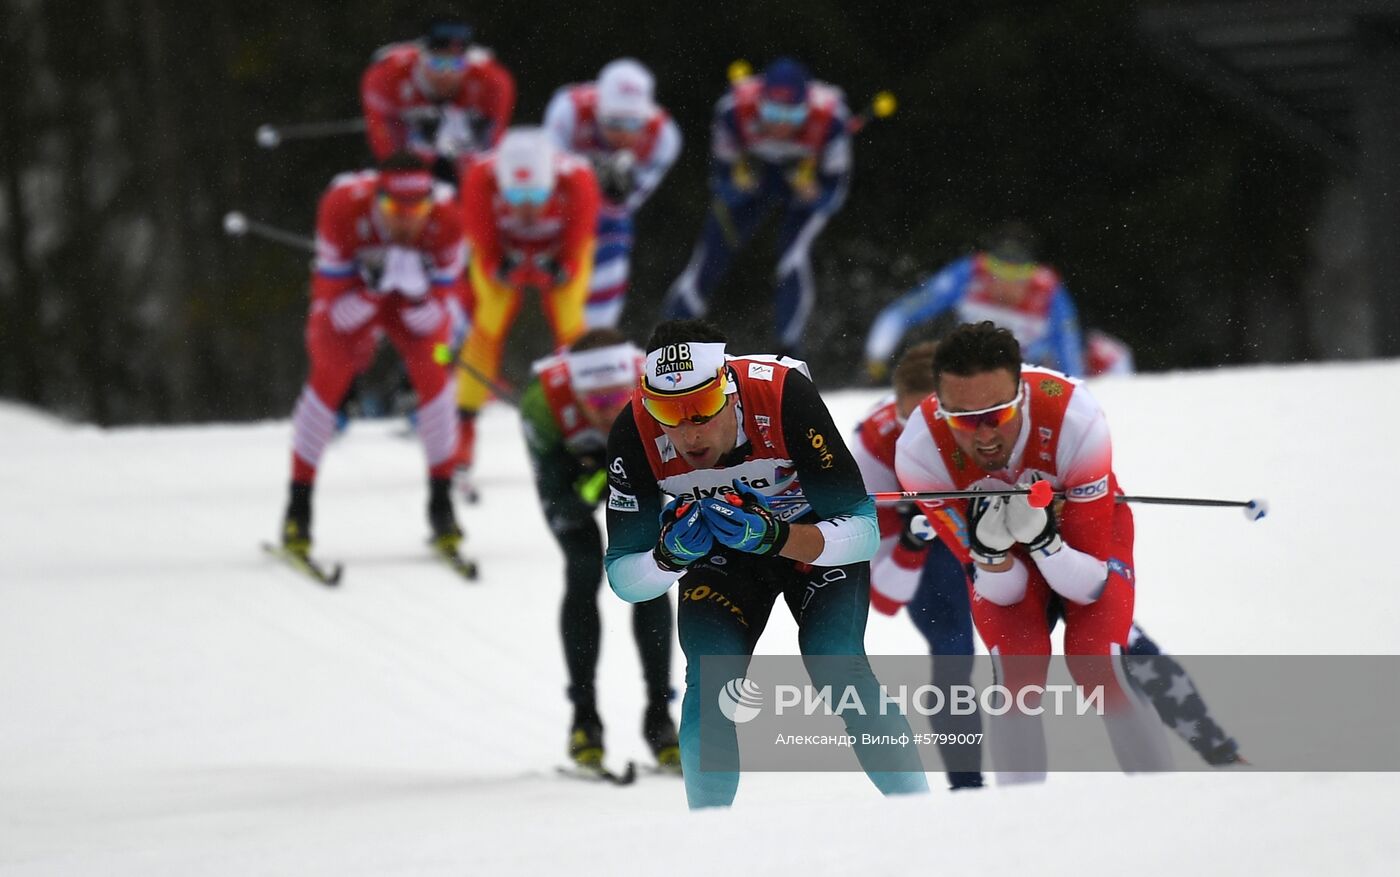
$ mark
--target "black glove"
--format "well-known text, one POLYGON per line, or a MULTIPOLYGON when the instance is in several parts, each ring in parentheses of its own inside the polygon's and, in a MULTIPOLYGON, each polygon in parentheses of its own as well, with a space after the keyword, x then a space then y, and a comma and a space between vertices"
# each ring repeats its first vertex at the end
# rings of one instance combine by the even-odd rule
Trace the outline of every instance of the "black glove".
POLYGON ((504 283, 508 282, 510 277, 524 260, 523 254, 515 249, 504 252, 496 271, 496 279, 504 283))
POLYGON ((635 157, 631 151, 624 149, 602 159, 597 163, 596 172, 601 192, 608 201, 619 204, 624 202, 636 188, 635 169, 635 157))
POLYGON ((907 550, 920 551, 928 547, 929 541, 914 533, 912 526, 914 519, 922 514, 916 504, 906 500, 895 505, 895 511, 900 517, 902 524, 899 536, 899 545, 907 550))
POLYGON ((451 157, 439 155, 433 160, 430 171, 434 178, 454 186, 458 185, 457 163, 455 159, 451 157))
POLYGON ((535 265, 537 269, 549 277, 552 285, 556 287, 561 286, 568 280, 568 274, 559 260, 552 255, 546 254, 540 254, 535 257, 535 265))

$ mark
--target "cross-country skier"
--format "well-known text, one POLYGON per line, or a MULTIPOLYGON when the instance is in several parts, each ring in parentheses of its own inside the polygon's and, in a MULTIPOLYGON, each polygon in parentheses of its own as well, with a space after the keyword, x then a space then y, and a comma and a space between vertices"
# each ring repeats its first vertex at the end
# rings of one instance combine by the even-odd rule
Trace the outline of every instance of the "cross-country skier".
MULTIPOLYGON (((1050 615, 1056 602, 1065 617, 1065 649, 1075 681, 1090 690, 1102 685, 1108 710, 1103 718, 1120 764, 1126 770, 1161 770, 1171 765, 1165 738, 1136 695, 1119 684, 1113 657, 1127 652, 1134 603, 1133 516, 1129 506, 1114 501, 1121 492, 1112 469, 1111 438, 1102 409, 1080 382, 1051 370, 1022 364, 1022 350, 1011 332, 988 321, 960 326, 939 343, 932 362, 935 394, 922 402, 897 441, 895 471, 907 490, 936 491, 1010 487, 1045 479, 1068 497, 1061 510, 1033 507, 1025 495, 923 504, 932 513, 950 507, 963 515, 970 554, 976 568, 972 614, 978 631, 998 666, 998 678, 1013 691, 1045 683, 1046 663, 1035 658, 1050 655, 1050 615), (1101 660, 1075 661, 1081 655, 1101 660)), ((993 764, 1007 764, 1008 756, 1045 751, 1039 718, 1014 712, 990 724, 993 764)), ((1038 764, 1015 779, 1043 780, 1043 764, 1038 764)))
POLYGON ((623 311, 629 279, 633 236, 633 217, 659 185, 679 154, 683 140, 678 126, 654 100, 654 79, 646 67, 631 58, 610 61, 600 72, 597 81, 566 86, 555 92, 545 112, 544 126, 562 147, 591 161, 602 192, 593 269, 585 316, 589 327, 616 327, 623 311))
POLYGON ((446 301, 459 293, 466 253, 457 212, 449 187, 438 185, 419 158, 404 151, 391 156, 378 170, 338 175, 320 201, 306 341, 311 370, 293 413, 292 475, 282 540, 287 551, 306 556, 311 546, 312 492, 320 459, 336 428, 335 410, 356 375, 367 369, 380 337, 386 337, 399 352, 419 401, 417 412, 418 433, 427 455, 430 499, 427 513, 436 547, 454 553, 463 536, 456 520, 449 491, 457 444, 452 373, 441 356, 449 335, 446 301))
POLYGON ((872 380, 883 381, 903 339, 912 330, 951 313, 957 324, 988 320, 1011 331, 1020 343, 1027 362, 1049 367, 1075 377, 1085 376, 1084 345, 1073 300, 1055 269, 1036 261, 1034 234, 1025 225, 1014 221, 997 230, 986 249, 950 263, 922 285, 884 308, 872 323, 866 342, 866 368, 872 380))
MULTIPOLYGON (((565 589, 561 612, 561 628, 569 679, 568 696, 574 708, 568 753, 584 769, 602 766, 604 752, 603 725, 596 706, 595 681, 601 634, 597 597, 602 578, 603 542, 594 512, 606 490, 606 446, 608 431, 616 417, 629 404, 641 367, 642 352, 616 330, 604 328, 588 331, 565 352, 538 361, 533 368, 536 376, 521 395, 520 410, 542 512, 565 558, 565 589)), ((662 767, 679 769, 680 759, 676 730, 667 705, 674 694, 670 681, 672 610, 665 594, 635 605, 632 625, 648 694, 642 726, 644 737, 662 767)))
MULTIPOLYGON (((688 801, 692 808, 730 805, 737 789, 739 772, 700 769, 700 660, 703 655, 751 655, 776 600, 782 596, 796 622, 802 655, 849 655, 838 673, 828 662, 808 663, 814 685, 853 685, 865 702, 875 702, 877 683, 865 655, 863 638, 868 607, 869 560, 879 544, 875 513, 857 467, 801 362, 782 357, 726 357, 725 336, 701 321, 672 321, 659 325, 648 342, 644 374, 629 406, 615 421, 608 442, 607 574, 613 591, 629 602, 652 601, 680 582, 679 639, 688 662, 680 739, 688 801), (771 505, 769 498, 801 491, 806 501, 771 505)), ((878 788, 886 794, 925 792, 928 784, 913 746, 879 749, 857 743, 855 751, 878 788)), ((908 735, 904 717, 873 714, 867 717, 844 714, 849 734, 908 735)), ((732 721, 705 730, 706 744, 737 759, 737 737, 732 721)))
MULTIPOLYGON (((971 656, 973 649, 967 566, 971 561, 967 545, 965 518, 949 503, 936 510, 936 538, 916 517, 911 530, 912 509, 880 508, 882 545, 872 564, 871 607, 891 616, 904 606, 935 656, 971 656)), ((1215 721, 1192 680, 1180 663, 1167 654, 1134 622, 1129 632, 1127 654, 1153 660, 1138 663, 1160 681, 1144 680, 1146 692, 1164 725, 1174 731, 1210 765, 1239 763, 1238 745, 1215 721)), ((896 443, 911 413, 935 391, 932 365, 936 342, 923 342, 908 349, 893 370, 893 397, 882 401, 858 424, 852 449, 870 492, 904 490, 895 473, 896 443)), ((944 686, 967 683, 967 674, 957 658, 935 660, 934 684, 944 686)), ((952 788, 980 784, 980 775, 948 772, 952 788)), ((973 757, 966 753, 945 753, 945 761, 957 758, 960 763, 972 763, 973 757)), ((1056 600, 1052 627, 1064 613, 1056 600)), ((979 728, 948 730, 944 733, 976 732, 979 728)))
POLYGON ((1091 328, 1085 332, 1085 366, 1087 376, 1092 377, 1115 375, 1132 375, 1135 371, 1135 359, 1131 347, 1117 337, 1098 329, 1091 328))
POLYGON ((686 269, 674 282, 663 305, 664 318, 704 316, 711 297, 728 270, 735 254, 747 243, 765 217, 775 209, 782 213, 778 244, 775 310, 777 349, 786 353, 797 351, 816 296, 808 251, 826 223, 844 204, 851 172, 851 139, 848 108, 841 90, 810 78, 806 67, 794 60, 785 57, 772 62, 760 75, 739 80, 716 105, 712 129, 710 186, 713 197, 702 231, 686 269))
POLYGON ((440 179, 456 184, 472 157, 496 145, 510 123, 515 101, 515 84, 510 74, 487 49, 471 44, 473 32, 469 24, 455 17, 440 17, 429 20, 420 40, 390 44, 378 50, 362 76, 360 90, 369 147, 379 161, 398 149, 416 153, 440 179))
POLYGON ((471 325, 459 356, 465 367, 458 386, 458 409, 461 433, 458 468, 465 474, 474 462, 475 419, 489 395, 488 383, 497 377, 507 335, 525 298, 537 298, 552 331, 556 348, 567 346, 585 332, 584 305, 589 286, 600 196, 594 174, 586 162, 559 149, 542 128, 512 128, 498 148, 473 165, 462 188, 463 221, 471 252, 467 274, 467 299, 471 325))
MULTIPOLYGON (((910 530, 918 510, 913 503, 878 508, 881 543, 871 564, 871 605, 878 611, 891 615, 907 604, 909 617, 926 640, 933 658, 933 684, 946 692, 953 685, 970 685, 974 647, 966 564, 942 537, 928 540, 910 530)), ((926 342, 908 349, 893 373, 894 395, 878 403, 857 426, 850 446, 869 492, 901 491, 895 471, 895 445, 910 415, 931 392, 934 343, 926 342)), ((952 790, 982 787, 979 744, 939 744, 952 790)), ((946 735, 981 735, 981 721, 976 713, 964 716, 941 711, 934 718, 933 731, 946 735)), ((936 514, 945 517, 945 531, 962 523, 953 509, 940 509, 936 514)))

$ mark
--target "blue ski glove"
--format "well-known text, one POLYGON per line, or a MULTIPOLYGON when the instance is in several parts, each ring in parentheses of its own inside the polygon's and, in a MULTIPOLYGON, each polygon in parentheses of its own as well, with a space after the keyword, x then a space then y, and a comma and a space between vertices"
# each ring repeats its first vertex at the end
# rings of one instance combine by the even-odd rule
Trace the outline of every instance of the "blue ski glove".
POLYGON ((714 536, 701 514, 700 506, 696 503, 674 499, 661 510, 661 532, 653 556, 660 567, 671 572, 678 572, 710 553, 714 544, 714 536))
POLYGON ((708 497, 700 501, 702 513, 716 541, 730 548, 758 555, 777 555, 785 544, 790 534, 790 525, 778 517, 771 508, 767 499, 747 484, 737 480, 733 481, 735 492, 721 497, 708 497))

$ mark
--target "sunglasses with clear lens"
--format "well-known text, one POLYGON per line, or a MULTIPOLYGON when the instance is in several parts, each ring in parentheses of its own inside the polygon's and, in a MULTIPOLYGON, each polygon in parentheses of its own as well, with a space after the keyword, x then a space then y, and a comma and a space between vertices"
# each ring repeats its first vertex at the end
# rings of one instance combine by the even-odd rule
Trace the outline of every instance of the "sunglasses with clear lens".
POLYGON ((795 125, 800 124, 805 120, 809 108, 804 104, 787 105, 764 100, 760 105, 759 110, 761 119, 766 123, 795 125))
POLYGON ((643 405, 651 416, 660 424, 673 427, 686 423, 703 424, 713 419, 724 409, 727 399, 725 391, 726 381, 723 367, 714 378, 705 384, 687 392, 670 395, 657 392, 643 381, 642 396, 643 405))
POLYGON ((381 193, 378 200, 379 207, 383 215, 391 219, 422 219, 430 213, 433 205, 431 198, 424 198, 412 200, 405 200, 397 199, 385 193, 381 193))
POLYGON ((431 71, 440 73, 459 72, 465 69, 467 65, 465 54, 447 53, 429 53, 424 56, 425 66, 431 71))
POLYGON ((550 190, 543 187, 512 187, 503 190, 502 195, 505 201, 512 206, 522 206, 526 205, 539 206, 544 204, 550 197, 550 190))
POLYGON ((1021 395, 1018 391, 1015 398, 1005 403, 979 410, 964 412, 949 412, 939 404, 938 415, 947 422, 950 428, 960 431, 973 432, 984 426, 997 429, 1011 422, 1018 414, 1021 395))

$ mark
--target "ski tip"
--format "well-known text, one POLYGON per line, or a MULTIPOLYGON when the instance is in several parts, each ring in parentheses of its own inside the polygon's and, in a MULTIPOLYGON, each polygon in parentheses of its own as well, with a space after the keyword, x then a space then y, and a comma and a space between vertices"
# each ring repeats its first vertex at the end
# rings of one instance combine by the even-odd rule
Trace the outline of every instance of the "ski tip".
POLYGON ((576 764, 568 767, 560 766, 555 769, 560 776, 589 782, 604 783, 616 786, 625 786, 633 784, 636 780, 637 774, 635 762, 629 761, 622 773, 616 773, 601 765, 585 767, 576 764))
POLYGON ((282 547, 268 542, 261 542, 261 547, 264 553, 281 562, 296 572, 326 587, 338 587, 343 573, 343 564, 337 563, 327 569, 308 557, 291 553, 282 547))
POLYGON ((628 761, 625 769, 622 774, 618 776, 617 785, 627 785, 633 783, 637 777, 636 765, 634 761, 628 761))

